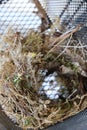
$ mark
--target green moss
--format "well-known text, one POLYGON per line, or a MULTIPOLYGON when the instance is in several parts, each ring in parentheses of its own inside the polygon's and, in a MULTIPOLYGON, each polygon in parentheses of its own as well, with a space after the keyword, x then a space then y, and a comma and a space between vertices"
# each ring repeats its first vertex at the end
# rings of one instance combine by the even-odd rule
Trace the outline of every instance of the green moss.
POLYGON ((31 118, 29 117, 27 117, 24 122, 24 126, 27 126, 31 124, 31 118))

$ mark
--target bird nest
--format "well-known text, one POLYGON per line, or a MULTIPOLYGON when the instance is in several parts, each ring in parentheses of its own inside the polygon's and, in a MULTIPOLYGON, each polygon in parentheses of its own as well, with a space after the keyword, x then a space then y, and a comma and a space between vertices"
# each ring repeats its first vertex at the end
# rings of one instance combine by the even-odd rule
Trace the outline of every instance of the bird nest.
MULTIPOLYGON (((86 108, 87 104, 87 96, 86 92, 87 80, 87 75, 86 70, 87 72, 86 64, 87 66, 86 57, 86 45, 84 45, 78 40, 74 38, 73 34, 79 30, 79 26, 75 28, 64 33, 59 36, 56 36, 49 33, 47 34, 42 34, 32 30, 29 31, 26 37, 23 37, 19 32, 15 32, 10 28, 5 36, 3 36, 3 40, 0 44, 0 78, 0 103, 2 107, 5 112, 16 124, 25 129, 29 128, 36 129, 41 129, 53 124, 59 121, 61 121, 73 115, 86 108), (48 76, 54 74, 52 73, 56 73, 56 81, 60 87, 56 91, 56 98, 50 98, 46 92, 47 88, 43 89, 43 93, 41 87, 44 81, 48 76), (64 89, 60 88, 64 85, 64 89), (66 96, 63 94, 67 92, 66 96)), ((50 82, 51 89, 57 88, 53 84, 53 78, 50 82)))

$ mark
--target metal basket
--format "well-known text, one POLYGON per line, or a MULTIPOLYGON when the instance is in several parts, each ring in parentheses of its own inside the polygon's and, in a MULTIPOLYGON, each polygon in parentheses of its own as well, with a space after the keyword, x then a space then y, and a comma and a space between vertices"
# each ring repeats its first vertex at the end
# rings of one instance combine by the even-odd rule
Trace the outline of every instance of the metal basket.
MULTIPOLYGON (((38 12, 40 13, 38 14, 42 13, 41 10, 38 10, 38 8, 34 0, 29 1, 29 0, 24 1, 22 0, 19 1, 15 0, 1 0, 0 3, 0 34, 4 34, 9 27, 11 27, 17 31, 19 31, 24 34, 25 33, 26 33, 32 28, 37 30, 41 23, 41 17, 34 12, 40 11, 38 12)), ((43 0, 39 0, 42 6, 45 10, 47 14, 47 15, 53 23, 54 22, 56 17, 58 17, 60 18, 60 22, 65 25, 70 27, 74 25, 81 24, 87 25, 87 4, 86 0, 60 0, 62 1, 54 0, 46 0, 48 1, 43 0)))
MULTIPOLYGON (((67 29, 77 25, 81 24, 84 26, 77 35, 79 37, 83 36, 82 40, 87 41, 87 20, 87 1, 85 0, 60 0, 62 1, 54 0, 46 0, 48 1, 42 0, 21 0, 0 0, 0 34, 1 36, 5 34, 8 30, 10 28, 11 28, 17 32, 20 32, 24 35, 26 35, 30 29, 32 29, 43 32, 44 31, 49 28, 50 28, 51 25, 54 24, 56 18, 59 18, 60 24, 66 26, 67 29), (40 28, 44 25, 44 29, 40 28)), ((56 130, 55 126, 53 127, 46 128, 50 130, 53 129, 55 129, 56 130)), ((63 127, 61 126, 59 127, 56 128, 62 130, 63 130, 63 127)), ((58 26, 56 26, 55 29, 58 29, 58 26)), ((14 127, 13 130, 14 130, 18 129, 14 127)), ((83 114, 80 114, 80 118, 82 115, 83 114)), ((79 120, 79 124, 80 122, 79 118, 77 118, 79 120)), ((4 124, 4 119, 2 123, 4 124)), ((74 120, 74 119, 75 118, 71 119, 74 120)), ((67 90, 66 93, 67 95, 67 90)), ((64 128, 65 130, 65 125, 64 128)), ((2 118, 1 116, 0 118, 2 118)), ((66 129, 68 130, 68 128, 66 129)), ((49 96, 50 98, 50 95, 49 96)), ((87 114, 87 111, 86 112, 87 114)), ((6 119, 7 121, 7 118, 6 119)), ((68 122, 67 123, 68 125, 68 122)), ((72 122, 71 123, 72 125, 72 122)))

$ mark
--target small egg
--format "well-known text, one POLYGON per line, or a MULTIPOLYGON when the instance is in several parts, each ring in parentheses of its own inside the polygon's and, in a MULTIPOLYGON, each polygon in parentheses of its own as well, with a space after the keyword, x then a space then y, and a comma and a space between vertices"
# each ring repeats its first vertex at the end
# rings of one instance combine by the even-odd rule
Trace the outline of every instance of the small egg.
POLYGON ((54 89, 54 86, 52 85, 51 84, 49 89, 52 90, 54 89))
POLYGON ((59 95, 55 95, 54 99, 58 99, 59 97, 59 95))
POLYGON ((43 82, 42 85, 43 87, 47 85, 47 82, 43 82))
POLYGON ((60 86, 57 86, 53 89, 56 91, 60 90, 60 86))
POLYGON ((51 86, 48 85, 44 86, 44 90, 48 90, 50 87, 51 86))
POLYGON ((52 90, 48 90, 47 92, 46 90, 46 94, 47 96, 52 94, 52 90))
POLYGON ((58 91, 54 90, 52 91, 52 95, 54 95, 58 93, 56 92, 58 91))
POLYGON ((50 100, 51 99, 54 99, 55 97, 55 95, 51 95, 53 94, 49 95, 50 100))
POLYGON ((48 76, 43 80, 46 82, 48 82, 50 80, 50 76, 48 76))
POLYGON ((51 76, 49 79, 49 81, 54 81, 55 80, 55 76, 51 76))

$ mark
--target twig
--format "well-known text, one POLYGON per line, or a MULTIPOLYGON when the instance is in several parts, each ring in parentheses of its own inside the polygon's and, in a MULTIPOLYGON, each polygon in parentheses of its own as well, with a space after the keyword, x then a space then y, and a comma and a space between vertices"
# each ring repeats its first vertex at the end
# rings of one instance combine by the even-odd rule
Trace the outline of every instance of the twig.
POLYGON ((77 26, 76 28, 72 29, 69 31, 68 31, 60 36, 61 37, 56 38, 56 40, 50 45, 53 46, 48 52, 45 57, 45 60, 51 51, 52 52, 57 46, 58 46, 66 39, 71 36, 81 28, 81 25, 77 26))
POLYGON ((61 36, 55 39, 55 40, 51 45, 51 46, 56 45, 53 47, 55 47, 65 40, 67 38, 72 35, 76 32, 81 28, 81 25, 79 25, 75 28, 76 27, 72 27, 72 28, 61 35, 59 35, 61 36), (58 43, 57 44, 57 45, 54 44, 58 43))
POLYGON ((49 120, 50 120, 54 117, 55 117, 58 112, 59 112, 61 108, 59 107, 60 108, 56 111, 54 111, 46 118, 49 120))
POLYGON ((54 61, 58 60, 56 59, 59 58, 67 49, 69 45, 72 38, 72 34, 67 44, 64 49, 54 60, 54 61))
MULTIPOLYGON (((79 46, 72 46, 68 45, 67 48, 77 48, 78 49, 87 48, 87 45, 79 46)), ((60 46, 58 47, 64 48, 67 46, 60 46)))
POLYGON ((82 104, 84 101, 86 97, 87 99, 87 94, 86 94, 82 96, 80 100, 80 103, 78 105, 80 109, 82 104))
POLYGON ((32 105, 36 105, 34 104, 37 102, 30 100, 30 98, 25 97, 27 96, 22 96, 22 95, 14 91, 13 89, 9 88, 10 91, 17 96, 22 98, 26 100, 27 100, 28 103, 32 105))

